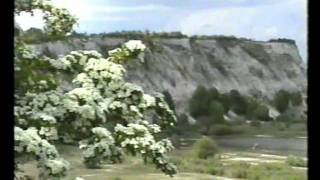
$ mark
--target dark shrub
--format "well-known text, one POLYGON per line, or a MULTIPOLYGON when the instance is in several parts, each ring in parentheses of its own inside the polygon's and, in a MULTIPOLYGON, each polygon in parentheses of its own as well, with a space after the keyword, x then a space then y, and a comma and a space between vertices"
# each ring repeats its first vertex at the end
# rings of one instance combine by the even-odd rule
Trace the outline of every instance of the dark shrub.
POLYGON ((225 112, 226 113, 229 111, 232 104, 231 98, 230 97, 228 93, 223 93, 225 94, 221 94, 219 97, 219 100, 222 105, 223 105, 225 112))
POLYGON ((173 99, 169 91, 165 90, 167 91, 163 91, 164 99, 167 103, 170 109, 175 112, 175 104, 173 99))
POLYGON ((202 159, 206 159, 210 157, 214 157, 218 152, 218 147, 214 140, 210 138, 206 137, 205 137, 201 139, 197 141, 196 141, 193 147, 193 149, 195 152, 198 158, 202 159))
POLYGON ((295 45, 295 40, 283 38, 280 38, 276 39, 270 39, 269 42, 281 42, 293 44, 295 45))
POLYGON ((210 133, 211 134, 219 136, 228 135, 234 134, 241 133, 243 132, 239 129, 236 129, 232 128, 232 126, 224 124, 217 124, 219 125, 214 125, 213 129, 212 127, 210 133))
POLYGON ((212 100, 216 100, 220 98, 220 94, 217 88, 213 87, 207 90, 208 96, 209 99, 212 100))
POLYGON ((189 106, 190 114, 194 117, 198 117, 202 115, 208 115, 208 108, 209 100, 207 95, 209 94, 204 86, 198 86, 194 93, 193 94, 189 102, 189 106))
POLYGON ((209 110, 210 118, 212 122, 212 124, 220 124, 225 122, 224 115, 224 108, 222 104, 218 101, 212 101, 209 106, 209 110))
POLYGON ((260 105, 256 107, 256 108, 252 113, 254 118, 258 120, 266 121, 270 120, 269 114, 269 110, 268 107, 260 104, 260 105))
POLYGON ((279 112, 283 112, 286 111, 289 105, 290 98, 290 94, 289 92, 284 90, 281 90, 279 91, 274 95, 273 102, 274 105, 279 112))
POLYGON ((246 112, 246 118, 249 119, 255 119, 253 112, 255 111, 260 104, 256 99, 252 98, 248 98, 246 112))
POLYGON ((229 94, 230 98, 231 102, 232 101, 231 105, 231 109, 236 113, 240 115, 244 115, 246 112, 247 106, 248 102, 247 104, 247 99, 246 97, 241 95, 239 92, 240 91, 235 90, 231 90, 229 94))

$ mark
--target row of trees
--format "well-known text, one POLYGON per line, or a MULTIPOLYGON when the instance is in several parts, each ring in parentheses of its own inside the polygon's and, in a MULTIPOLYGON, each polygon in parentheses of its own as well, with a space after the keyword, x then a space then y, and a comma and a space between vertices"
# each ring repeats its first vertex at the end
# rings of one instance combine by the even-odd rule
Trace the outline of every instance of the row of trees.
POLYGON ((198 86, 194 92, 189 102, 189 110, 191 115, 198 120, 198 124, 202 126, 206 129, 205 132, 209 132, 212 127, 221 124, 226 124, 225 116, 230 110, 238 115, 244 119, 256 121, 270 121, 276 117, 270 117, 269 108, 268 106, 273 106, 280 112, 280 116, 279 116, 274 120, 281 122, 289 123, 297 119, 297 116, 291 113, 290 112, 290 106, 300 106, 302 103, 302 96, 299 91, 295 92, 291 92, 283 90, 277 91, 272 100, 264 100, 251 96, 246 96, 241 94, 236 90, 232 90, 228 92, 224 93, 220 93, 217 89, 213 87, 208 89, 203 86, 198 86))
POLYGON ((223 115, 227 113, 231 110, 239 115, 242 115, 249 119, 269 120, 268 117, 268 109, 266 105, 265 105, 259 100, 253 97, 241 95, 238 90, 232 90, 226 93, 221 93, 215 88, 206 89, 205 87, 199 86, 195 91, 192 96, 189 104, 189 108, 191 115, 195 117, 206 116, 211 116, 215 118, 215 122, 224 122, 223 115))
POLYGON ((37 43, 53 41, 60 40, 65 40, 69 38, 79 38, 100 37, 102 38, 107 37, 113 37, 129 39, 139 39, 141 40, 147 38, 187 38, 189 37, 185 35, 180 32, 151 32, 147 30, 145 31, 122 31, 106 33, 94 34, 81 33, 74 31, 72 31, 68 37, 59 35, 51 36, 53 35, 49 36, 41 29, 32 27, 32 28, 22 32, 21 34, 21 38, 27 43, 37 43))
POLYGON ((282 113, 286 111, 291 106, 289 105, 296 106, 300 106, 303 102, 303 98, 300 92, 299 91, 293 92, 288 91, 284 90, 280 90, 275 93, 273 101, 274 106, 276 107, 278 111, 282 113))
MULTIPOLYGON (((115 37, 129 39, 135 39, 156 38, 189 38, 193 40, 198 39, 215 39, 221 41, 254 41, 256 40, 245 38, 241 38, 233 36, 217 35, 195 35, 189 36, 177 31, 175 32, 156 32, 147 30, 143 31, 121 31, 106 33, 90 34, 86 33, 82 33, 74 31, 71 32, 69 37, 56 35, 54 36, 48 36, 42 29, 34 28, 30 28, 22 33, 22 37, 26 43, 38 43, 52 41, 61 40, 65 40, 68 38, 78 38, 101 37, 115 37)), ((295 41, 290 39, 270 39, 269 42, 284 42, 288 43, 295 44, 295 41)))

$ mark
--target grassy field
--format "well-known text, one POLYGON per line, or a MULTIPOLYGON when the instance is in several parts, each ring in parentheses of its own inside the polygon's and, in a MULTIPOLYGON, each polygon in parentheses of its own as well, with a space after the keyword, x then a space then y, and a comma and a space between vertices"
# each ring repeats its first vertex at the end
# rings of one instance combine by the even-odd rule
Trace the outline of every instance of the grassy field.
MULTIPOLYGON (((81 153, 75 146, 59 145, 59 150, 64 158, 71 163, 71 168, 67 176, 64 180, 73 180, 76 176, 81 177, 87 180, 165 180, 175 179, 192 180, 224 180, 237 179, 260 180, 302 180, 307 179, 306 171, 307 167, 292 167, 287 162, 287 157, 282 155, 265 154, 264 152, 259 152, 239 151, 224 149, 220 149, 220 153, 213 158, 205 159, 196 158, 192 149, 188 148, 177 150, 170 153, 170 156, 178 167, 179 173, 172 178, 163 174, 151 164, 144 164, 141 159, 137 157, 127 156, 122 164, 106 164, 100 169, 88 169, 82 164, 81 153)), ((37 172, 34 160, 23 165, 23 168, 27 174, 36 176, 37 172)))
POLYGON ((240 122, 234 122, 227 126, 225 125, 217 125, 213 134, 218 136, 222 136, 235 135, 245 137, 251 137, 257 135, 271 135, 274 137, 292 138, 295 137, 306 137, 307 135, 307 125, 308 124, 299 122, 300 123, 293 123, 288 127, 284 127, 284 125, 282 124, 275 124, 272 122, 263 122, 257 126, 253 126, 246 123, 240 122))
POLYGON ((240 133, 239 135, 248 136, 266 134, 271 135, 274 137, 282 137, 286 138, 293 137, 305 137, 307 136, 307 132, 306 127, 307 129, 307 124, 305 123, 294 123, 292 124, 287 128, 278 127, 269 122, 267 122, 258 127, 253 127, 249 125, 246 124, 238 126, 235 126, 236 128, 241 130, 244 133, 240 133))
MULTIPOLYGON (((219 152, 214 158, 202 159, 195 157, 192 146, 195 141, 202 137, 199 135, 192 138, 184 138, 178 137, 180 148, 173 151, 169 155, 178 168, 179 173, 172 178, 163 174, 160 170, 158 170, 151 164, 144 164, 142 160, 138 157, 127 156, 122 164, 106 164, 100 169, 87 169, 82 162, 81 156, 81 152, 76 146, 62 145, 57 146, 61 156, 71 163, 71 167, 65 180, 73 180, 77 177, 81 177, 87 180, 168 180, 172 179, 193 180, 230 180, 234 179, 261 180, 307 180, 307 171, 305 155, 306 154, 294 151, 285 151, 260 149, 252 150, 251 148, 219 147, 219 152)), ((243 133, 235 134, 231 134, 231 136, 243 138, 250 137, 256 137, 260 135, 269 135, 276 138, 282 138, 286 141, 293 138, 306 137, 306 125, 302 123, 296 123, 285 129, 280 129, 270 123, 264 123, 258 127, 254 127, 247 124, 231 125, 231 127, 239 130, 243 133)), ((26 174, 36 177, 38 173, 35 161, 30 161, 22 166, 26 174)), ((210 136, 217 140, 222 136, 210 136)), ((228 134, 222 137, 228 137, 228 134)))

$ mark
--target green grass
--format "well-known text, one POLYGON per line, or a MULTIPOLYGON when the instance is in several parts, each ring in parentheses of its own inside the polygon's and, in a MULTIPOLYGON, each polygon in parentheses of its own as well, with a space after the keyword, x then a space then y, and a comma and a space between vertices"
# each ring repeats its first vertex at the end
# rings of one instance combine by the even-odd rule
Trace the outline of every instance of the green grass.
MULTIPOLYGON (((304 180, 307 176, 305 170, 298 170, 291 168, 296 163, 288 163, 289 158, 285 158, 287 154, 281 158, 276 156, 261 156, 261 153, 266 154, 266 153, 257 151, 255 152, 250 152, 247 150, 241 150, 237 151, 223 148, 219 148, 219 152, 216 156, 205 159, 199 159, 196 153, 196 149, 191 148, 192 143, 190 143, 187 148, 181 150, 177 149, 169 153, 169 156, 177 166, 179 172, 176 176, 177 179, 192 180, 196 179, 201 180, 220 179, 217 177, 224 177, 245 179, 252 180, 304 180), (260 163, 257 165, 252 165, 245 161, 232 161, 231 158, 247 158, 258 159, 260 163), (270 163, 266 164, 260 162, 266 162, 269 160, 278 160, 279 163, 270 163)), ((120 164, 104 164, 102 169, 87 169, 82 162, 81 153, 76 146, 64 145, 57 145, 58 149, 62 156, 71 163, 71 169, 64 180, 74 180, 75 177, 82 177, 87 180, 102 180, 106 179, 115 180, 151 180, 155 179, 164 180, 168 180, 173 179, 168 176, 164 175, 161 171, 156 169, 153 164, 144 164, 142 159, 138 157, 126 156, 124 162, 120 164)), ((23 169, 29 174, 34 176, 38 173, 36 166, 35 161, 31 161, 23 165, 23 169)), ((295 161, 300 158, 295 157, 295 161)))
POLYGON ((307 176, 305 172, 297 171, 295 170, 291 167, 285 164, 273 163, 275 164, 262 164, 257 166, 253 166, 248 169, 247 172, 247 177, 245 177, 249 180, 307 180, 307 176))
POLYGON ((286 161, 287 164, 291 166, 300 167, 307 167, 307 161, 300 157, 294 156, 289 156, 286 161))
POLYGON ((244 123, 239 125, 232 125, 231 127, 232 129, 236 129, 239 133, 231 133, 234 135, 245 137, 251 137, 255 135, 259 135, 264 134, 271 135, 274 137, 292 138, 295 137, 302 136, 306 137, 307 135, 306 127, 306 123, 300 123, 302 122, 296 123, 292 123, 288 128, 280 129, 271 122, 265 122, 264 124, 260 124, 260 126, 258 127, 249 125, 244 123))

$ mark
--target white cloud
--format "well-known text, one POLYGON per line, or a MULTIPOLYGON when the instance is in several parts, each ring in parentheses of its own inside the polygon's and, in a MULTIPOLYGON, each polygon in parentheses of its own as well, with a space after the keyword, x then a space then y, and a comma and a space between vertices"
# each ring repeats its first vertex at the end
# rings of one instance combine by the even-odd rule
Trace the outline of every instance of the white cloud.
MULTIPOLYGON (((88 0, 53 0, 52 3, 58 7, 65 8, 73 15, 78 19, 79 26, 85 25, 85 22, 95 22, 99 21, 104 22, 106 21, 111 22, 126 21, 129 19, 128 15, 123 15, 126 13, 154 12, 157 11, 162 12, 172 9, 166 6, 160 5, 150 4, 135 6, 119 6, 109 5, 106 3, 100 5, 88 0)), ((27 13, 23 13, 22 15, 15 17, 16 20, 20 25, 23 29, 28 29, 32 27, 42 28, 43 26, 42 13, 37 12, 33 17, 27 13)))
POLYGON ((96 6, 95 9, 96 12, 116 13, 129 13, 136 12, 157 11, 166 11, 171 9, 171 8, 166 6, 160 5, 148 4, 150 5, 132 6, 114 6, 110 5, 108 6, 96 6))
POLYGON ((234 36, 250 38, 258 40, 267 40, 273 38, 290 38, 296 40, 302 56, 305 61, 306 59, 306 1, 304 0, 285 0, 280 2, 265 4, 260 4, 256 6, 238 6, 206 9, 193 12, 185 16, 179 16, 167 24, 166 30, 173 30, 171 29, 179 30, 188 35, 197 34, 213 34, 234 35, 234 36))
POLYGON ((195 34, 222 34, 235 35, 239 35, 239 32, 243 32, 244 29, 248 29, 250 24, 254 19, 258 12, 254 9, 248 8, 235 8, 233 7, 231 8, 216 9, 204 10, 193 13, 181 20, 180 24, 178 23, 183 33, 190 35, 195 34), (239 15, 242 14, 242 16, 239 15))
MULTIPOLYGON (((82 1, 76 0, 53 0, 54 4, 60 7, 63 7, 67 9, 81 20, 86 20, 95 19, 95 16, 99 13, 111 14, 114 13, 131 13, 136 12, 157 11, 165 11, 170 9, 171 8, 166 6, 160 5, 150 4, 135 6, 119 6, 111 5, 107 3, 101 4, 103 5, 98 4, 94 4, 94 3, 87 0, 80 0, 82 1)), ((117 15, 115 19, 119 19, 117 15)))

